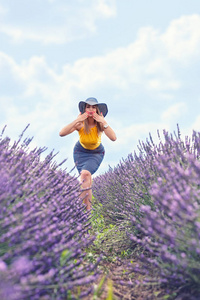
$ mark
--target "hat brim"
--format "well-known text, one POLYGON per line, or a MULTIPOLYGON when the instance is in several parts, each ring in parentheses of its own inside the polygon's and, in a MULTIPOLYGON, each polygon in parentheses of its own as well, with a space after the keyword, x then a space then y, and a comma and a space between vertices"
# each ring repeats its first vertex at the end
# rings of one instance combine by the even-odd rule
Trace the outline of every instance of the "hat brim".
MULTIPOLYGON (((107 105, 104 103, 99 103, 94 105, 97 105, 100 111, 103 115, 105 117, 107 115, 108 111, 107 105)), ((82 114, 83 113, 85 112, 85 108, 86 102, 82 101, 80 101, 79 104, 79 110, 82 114)))

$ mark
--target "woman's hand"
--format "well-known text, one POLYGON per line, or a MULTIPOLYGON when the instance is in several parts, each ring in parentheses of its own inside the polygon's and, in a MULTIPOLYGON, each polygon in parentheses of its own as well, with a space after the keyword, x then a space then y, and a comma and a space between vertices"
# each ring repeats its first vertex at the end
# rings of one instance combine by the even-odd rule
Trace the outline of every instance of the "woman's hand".
POLYGON ((83 113, 83 114, 80 113, 76 119, 74 121, 67 125, 63 128, 61 130, 59 133, 60 136, 65 136, 69 134, 70 134, 76 130, 80 130, 81 126, 82 128, 82 123, 85 119, 89 118, 88 117, 87 113, 83 113))
POLYGON ((76 119, 72 122, 64 127, 63 127, 59 133, 60 136, 65 136, 69 134, 70 134, 76 130, 80 130, 80 129, 82 126, 82 122, 87 118, 87 114, 85 113, 81 114, 81 112, 76 119))
POLYGON ((96 114, 98 113, 94 113, 93 116, 94 120, 95 120, 100 123, 105 124, 106 122, 102 113, 101 114, 101 115, 96 114))
POLYGON ((86 112, 82 114, 81 113, 79 114, 76 121, 79 122, 83 122, 86 118, 87 120, 88 116, 86 112))
POLYGON ((107 126, 103 128, 103 130, 108 138, 113 141, 115 141, 117 139, 115 133, 111 127, 109 126, 108 125, 105 119, 104 118, 103 114, 101 112, 101 115, 98 115, 96 112, 95 114, 94 112, 93 117, 97 122, 102 123, 103 126, 107 125, 107 126))

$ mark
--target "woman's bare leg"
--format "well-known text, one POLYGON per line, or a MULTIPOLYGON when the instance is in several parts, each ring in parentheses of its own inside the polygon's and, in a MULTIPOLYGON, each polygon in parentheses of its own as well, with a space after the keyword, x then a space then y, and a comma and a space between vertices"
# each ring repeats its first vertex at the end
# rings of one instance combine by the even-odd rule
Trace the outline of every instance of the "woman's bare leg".
POLYGON ((92 188, 91 190, 92 184, 92 177, 90 172, 86 170, 82 170, 81 172, 80 179, 81 183, 82 181, 82 188, 85 189, 89 189, 87 190, 82 192, 81 196, 83 200, 86 205, 86 209, 89 210, 91 209, 92 193, 92 188))

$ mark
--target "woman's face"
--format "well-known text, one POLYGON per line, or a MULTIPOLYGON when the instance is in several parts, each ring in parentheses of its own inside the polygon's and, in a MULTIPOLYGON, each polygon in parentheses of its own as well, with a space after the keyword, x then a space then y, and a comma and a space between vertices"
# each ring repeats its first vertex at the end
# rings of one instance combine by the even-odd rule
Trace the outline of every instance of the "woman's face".
POLYGON ((97 112, 97 106, 96 105, 92 105, 86 104, 85 111, 88 115, 89 116, 93 116, 93 114, 97 112))

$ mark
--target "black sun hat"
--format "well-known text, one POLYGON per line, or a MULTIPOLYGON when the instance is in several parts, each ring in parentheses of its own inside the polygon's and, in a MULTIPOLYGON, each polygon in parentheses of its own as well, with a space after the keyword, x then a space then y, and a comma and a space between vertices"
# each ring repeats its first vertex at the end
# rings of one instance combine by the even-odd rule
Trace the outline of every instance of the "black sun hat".
POLYGON ((97 99, 93 97, 89 97, 91 98, 88 98, 84 101, 80 101, 78 107, 79 105, 79 109, 81 113, 84 113, 85 112, 85 108, 86 104, 93 105, 97 105, 100 111, 103 115, 105 117, 107 115, 108 111, 107 105, 104 103, 98 103, 97 99))

